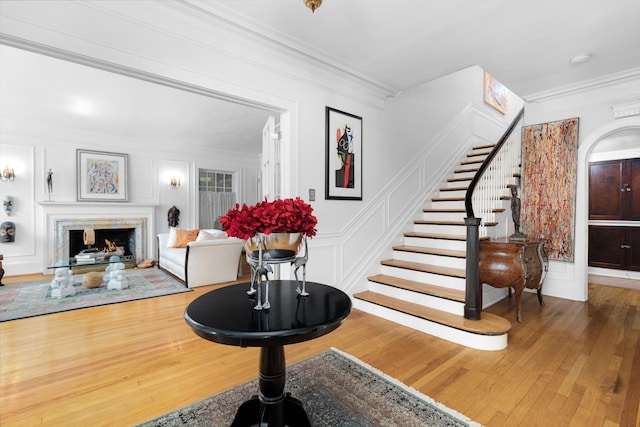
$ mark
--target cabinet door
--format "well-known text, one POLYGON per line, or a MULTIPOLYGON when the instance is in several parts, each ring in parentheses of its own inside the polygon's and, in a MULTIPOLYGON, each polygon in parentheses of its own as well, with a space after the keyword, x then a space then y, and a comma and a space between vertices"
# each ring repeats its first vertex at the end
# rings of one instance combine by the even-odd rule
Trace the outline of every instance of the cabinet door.
POLYGON ((640 220, 640 158, 628 160, 628 177, 629 189, 632 191, 627 191, 628 219, 633 220, 640 220))
POLYGON ((624 203, 626 196, 626 191, 621 191, 623 188, 623 163, 619 160, 596 162, 589 164, 589 219, 594 220, 623 220, 625 213, 625 208, 624 203))
POLYGON ((619 227, 597 226, 592 226, 589 226, 589 260, 588 265, 595 267, 617 269, 626 269, 626 258, 628 251, 624 246, 626 243, 626 227, 619 227))
POLYGON ((628 249, 629 253, 629 270, 640 271, 640 227, 628 227, 628 240, 630 248, 628 249))

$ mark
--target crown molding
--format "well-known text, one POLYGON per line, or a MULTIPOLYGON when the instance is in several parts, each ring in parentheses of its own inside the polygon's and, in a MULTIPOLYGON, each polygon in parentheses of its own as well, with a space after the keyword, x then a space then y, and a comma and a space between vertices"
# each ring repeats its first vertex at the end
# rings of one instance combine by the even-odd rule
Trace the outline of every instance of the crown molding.
POLYGON ((622 72, 610 74, 599 78, 583 81, 578 83, 557 88, 550 90, 531 94, 523 97, 526 101, 532 103, 550 101, 558 98, 576 94, 611 85, 625 82, 640 78, 640 67, 627 70, 622 72))
POLYGON ((163 6, 182 11, 194 19, 205 20, 213 25, 224 25, 237 34, 243 34, 253 40, 257 39, 288 55, 302 58, 306 61, 324 68, 328 71, 336 72, 358 82, 382 98, 397 96, 401 89, 391 84, 383 82, 354 68, 346 66, 339 59, 298 40, 288 37, 284 34, 276 31, 257 22, 250 21, 226 7, 220 2, 214 2, 199 0, 178 0, 174 2, 161 2, 163 6))

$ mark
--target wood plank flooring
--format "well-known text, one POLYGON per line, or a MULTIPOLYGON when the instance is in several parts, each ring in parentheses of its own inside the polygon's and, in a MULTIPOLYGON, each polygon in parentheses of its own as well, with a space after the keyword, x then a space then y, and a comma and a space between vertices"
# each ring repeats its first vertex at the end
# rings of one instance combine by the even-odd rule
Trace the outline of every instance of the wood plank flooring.
MULTIPOLYGON (((482 424, 492 426, 639 426, 640 418, 640 290, 590 284, 588 304, 547 297, 541 308, 534 293, 522 295, 523 324, 512 322, 508 349, 495 352, 473 350, 441 340, 359 311, 353 311, 341 327, 320 339, 285 347, 288 365, 336 346, 482 424)), ((195 336, 183 319, 183 311, 190 301, 217 286, 211 286, 180 294, 0 323, 0 424, 4 426, 131 426, 257 377, 259 349, 245 349, 212 343, 195 336)), ((513 301, 506 299, 487 311, 514 320, 513 301)), ((11 278, 3 279, 10 287, 11 278)))

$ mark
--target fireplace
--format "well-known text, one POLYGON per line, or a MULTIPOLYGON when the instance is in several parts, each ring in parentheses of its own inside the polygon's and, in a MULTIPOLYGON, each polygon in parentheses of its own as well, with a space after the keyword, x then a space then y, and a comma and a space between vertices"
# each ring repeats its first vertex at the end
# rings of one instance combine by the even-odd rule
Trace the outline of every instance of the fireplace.
MULTIPOLYGON (((49 267, 59 260, 67 260, 71 255, 75 256, 70 247, 70 231, 83 233, 84 229, 89 228, 96 230, 133 230, 131 238, 135 240, 135 244, 128 244, 132 259, 137 264, 153 257, 155 225, 155 204, 139 203, 88 203, 66 202, 41 202, 45 217, 45 234, 43 274, 51 274, 49 267)), ((98 235, 94 246, 102 247, 103 242, 98 235)))
POLYGON ((100 250, 104 249, 106 245, 105 239, 124 249, 124 255, 132 255, 134 261, 138 263, 145 259, 147 251, 147 218, 108 218, 86 219, 82 218, 72 219, 54 219, 54 260, 67 259, 76 255, 82 250, 87 248, 83 240, 84 230, 88 228, 93 229, 95 233, 95 242, 93 246, 100 250))

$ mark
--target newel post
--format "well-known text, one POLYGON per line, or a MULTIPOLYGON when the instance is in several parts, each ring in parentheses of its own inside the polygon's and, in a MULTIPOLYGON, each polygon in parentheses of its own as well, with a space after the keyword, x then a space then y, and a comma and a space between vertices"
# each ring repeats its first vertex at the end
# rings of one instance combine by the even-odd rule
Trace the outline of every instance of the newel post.
POLYGON ((472 320, 480 320, 482 308, 482 291, 479 276, 479 226, 481 222, 481 218, 471 217, 465 217, 465 223, 467 230, 466 240, 467 244, 466 259, 466 294, 465 299, 464 318, 472 320))

